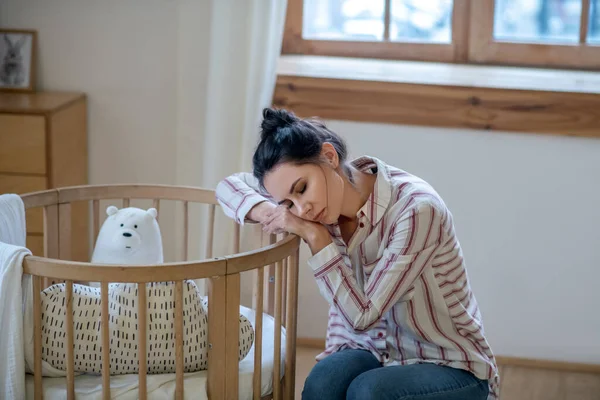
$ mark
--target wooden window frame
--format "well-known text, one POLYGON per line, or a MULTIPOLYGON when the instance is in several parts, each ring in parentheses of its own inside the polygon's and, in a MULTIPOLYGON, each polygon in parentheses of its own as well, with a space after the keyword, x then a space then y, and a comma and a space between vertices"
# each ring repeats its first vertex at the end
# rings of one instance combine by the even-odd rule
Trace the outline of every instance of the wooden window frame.
POLYGON ((600 69, 600 46, 587 44, 587 40, 591 0, 582 0, 582 8, 579 38, 579 42, 572 45, 527 43, 519 43, 495 40, 493 32, 495 0, 476 0, 471 3, 469 57, 473 63, 530 66, 541 66, 584 69, 600 69))
POLYGON ((328 40, 307 40, 302 38, 303 18, 303 0, 288 0, 287 12, 282 49, 282 54, 295 54, 352 57, 360 57, 386 59, 447 62, 467 61, 468 45, 467 39, 469 22, 469 0, 454 0, 452 20, 452 44, 392 42, 386 41, 389 36, 390 5, 392 0, 385 0, 385 11, 384 15, 385 23, 384 41, 380 42, 328 40))
POLYGON ((552 67, 600 70, 600 46, 587 44, 590 4, 591 0, 582 0, 582 10, 579 43, 571 45, 528 43, 516 43, 496 40, 493 35, 495 0, 454 0, 452 20, 452 44, 390 42, 385 40, 389 38, 390 0, 385 0, 385 24, 384 41, 378 42, 323 40, 306 40, 302 38, 303 16, 303 0, 288 0, 288 5, 282 49, 282 54, 293 54, 390 59, 394 60, 503 65, 552 67))
POLYGON ((301 117, 317 117, 321 119, 463 129, 472 129, 482 132, 516 132, 520 134, 544 134, 600 138, 600 74, 587 71, 559 71, 495 66, 467 65, 363 59, 347 61, 338 57, 290 56, 280 58, 273 102, 275 107, 291 110, 301 117))
MULTIPOLYGON (((307 40, 302 39, 303 0, 289 0, 282 51, 273 99, 273 106, 292 110, 301 117, 317 117, 326 119, 466 129, 488 132, 492 131, 575 136, 600 139, 600 74, 586 70, 600 70, 600 46, 585 45, 588 23, 580 31, 580 46, 510 43, 495 40, 493 36, 494 0, 454 0, 452 45, 387 42, 362 42, 307 40), (535 66, 555 68, 550 70, 535 66)), ((582 20, 588 21, 589 6, 583 13, 582 20)), ((390 13, 388 0, 385 15, 388 22, 390 13)), ((582 0, 588 7, 591 0, 582 0)))

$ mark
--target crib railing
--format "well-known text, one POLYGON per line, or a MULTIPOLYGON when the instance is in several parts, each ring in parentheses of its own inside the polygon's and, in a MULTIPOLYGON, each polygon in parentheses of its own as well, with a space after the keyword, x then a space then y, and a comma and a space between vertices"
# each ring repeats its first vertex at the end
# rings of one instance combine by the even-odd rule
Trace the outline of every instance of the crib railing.
MULTIPOLYGON (((256 312, 254 352, 253 400, 261 400, 261 384, 263 336, 263 312, 270 315, 275 319, 274 342, 273 392, 269 397, 275 399, 294 399, 296 351, 299 239, 295 236, 284 236, 280 241, 273 235, 268 246, 240 254, 240 226, 234 223, 233 254, 222 257, 213 257, 216 202, 214 191, 199 188, 161 185, 100 185, 56 189, 22 195, 26 209, 44 207, 44 257, 29 256, 24 259, 24 273, 33 276, 34 352, 34 399, 42 399, 42 360, 41 291, 51 283, 65 282, 66 291, 67 341, 66 361, 67 399, 75 399, 73 303, 73 282, 100 282, 101 298, 101 318, 103 398, 110 399, 108 297, 108 283, 138 283, 138 347, 146 350, 146 294, 145 287, 146 283, 175 281, 176 399, 183 399, 184 388, 183 307, 183 282, 188 279, 195 280, 204 279, 208 289, 208 371, 207 388, 209 399, 237 399, 239 391, 239 310, 242 273, 253 273, 253 308, 256 312), (180 201, 183 206, 183 242, 181 258, 185 261, 143 266, 103 265, 71 261, 71 206, 73 202, 86 201, 91 202, 92 214, 91 232, 95 243, 100 227, 100 200, 116 200, 122 200, 123 207, 129 206, 134 199, 151 199, 160 216, 160 203, 164 200, 180 201), (206 229, 205 260, 189 261, 188 239, 189 235, 190 203, 204 204, 208 208, 206 229), (281 362, 281 326, 286 331, 284 378, 280 380, 281 362)), ((147 399, 146 351, 139 351, 139 399, 147 399)))

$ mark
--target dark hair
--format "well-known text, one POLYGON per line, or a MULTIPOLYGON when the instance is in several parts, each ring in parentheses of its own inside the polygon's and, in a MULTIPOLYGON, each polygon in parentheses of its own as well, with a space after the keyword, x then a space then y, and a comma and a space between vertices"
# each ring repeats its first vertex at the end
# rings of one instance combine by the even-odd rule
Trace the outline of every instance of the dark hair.
POLYGON ((261 138, 253 157, 253 172, 260 184, 264 189, 264 176, 277 165, 283 162, 292 162, 298 165, 323 162, 320 156, 323 143, 330 143, 336 150, 340 164, 347 176, 351 177, 349 170, 345 163, 347 155, 347 148, 344 140, 338 134, 328 129, 321 121, 306 119, 300 119, 292 112, 282 109, 264 108, 263 113, 263 120, 261 124, 261 138))

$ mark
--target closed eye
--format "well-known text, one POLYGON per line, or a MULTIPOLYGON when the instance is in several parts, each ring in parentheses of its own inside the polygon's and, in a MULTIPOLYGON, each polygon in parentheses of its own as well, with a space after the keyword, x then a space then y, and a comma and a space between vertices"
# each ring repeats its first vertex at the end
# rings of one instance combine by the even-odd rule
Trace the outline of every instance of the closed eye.
MULTIPOLYGON (((301 189, 297 192, 301 194, 302 194, 306 191, 307 185, 305 184, 303 184, 301 189)), ((290 201, 290 205, 289 203, 288 207, 290 209, 294 206, 293 202, 290 201)))

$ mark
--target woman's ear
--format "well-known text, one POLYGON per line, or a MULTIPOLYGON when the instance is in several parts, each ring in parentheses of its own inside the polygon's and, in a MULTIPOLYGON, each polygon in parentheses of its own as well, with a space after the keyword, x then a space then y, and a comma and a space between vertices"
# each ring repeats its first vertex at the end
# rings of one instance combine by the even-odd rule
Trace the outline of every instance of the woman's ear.
POLYGON ((325 142, 324 144, 323 142, 321 154, 327 161, 334 170, 338 167, 339 161, 337 152, 335 148, 331 143, 327 142, 325 142))

